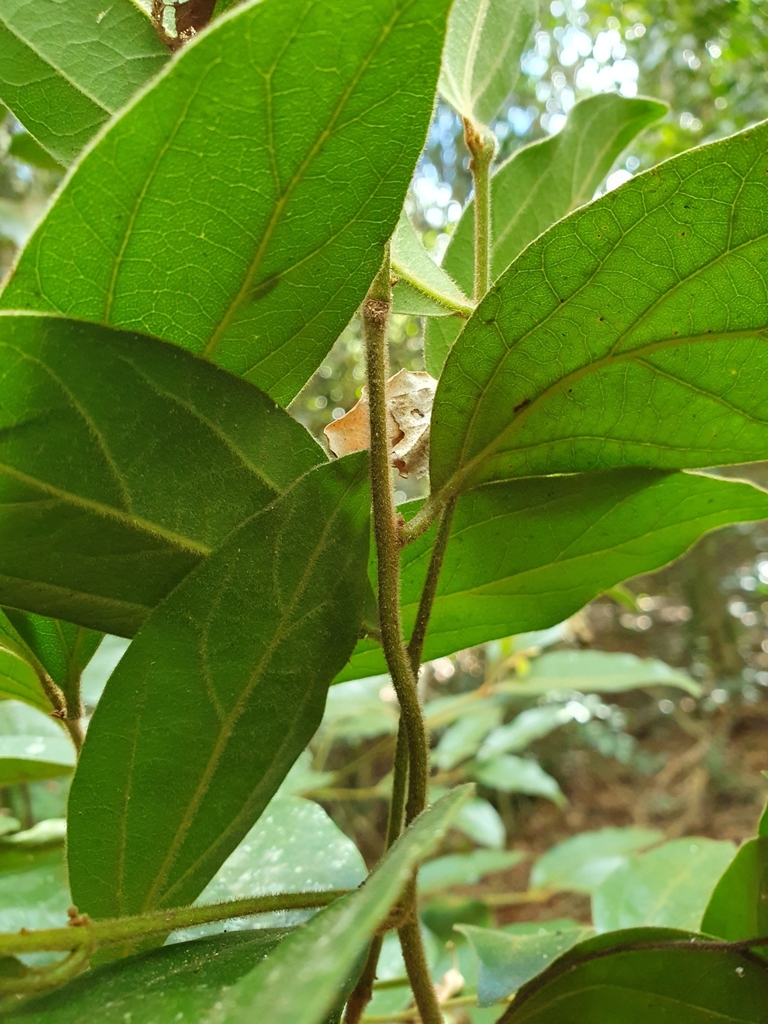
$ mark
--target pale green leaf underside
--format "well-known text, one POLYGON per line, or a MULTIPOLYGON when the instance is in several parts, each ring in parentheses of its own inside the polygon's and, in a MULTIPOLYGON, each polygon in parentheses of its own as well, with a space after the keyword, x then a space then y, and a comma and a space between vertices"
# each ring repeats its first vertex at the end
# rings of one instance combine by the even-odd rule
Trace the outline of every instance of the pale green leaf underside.
POLYGON ((150 88, 139 94, 85 156, 28 245, 1 299, 6 308, 43 309, 147 333, 189 349, 251 381, 286 404, 305 383, 355 312, 381 262, 383 246, 394 230, 430 118, 449 0, 264 0, 235 8, 187 46, 150 88))
POLYGON ((734 858, 736 849, 733 843, 698 837, 687 837, 666 843, 649 852, 635 855, 609 875, 593 894, 592 910, 595 927, 599 932, 639 926, 660 926, 700 930, 702 918, 718 880, 734 858))
POLYGON ((473 304, 442 268, 434 262, 427 252, 406 212, 403 211, 392 239, 391 256, 393 274, 397 281, 393 289, 393 312, 430 316, 447 316, 460 312, 467 318, 474 308, 473 304))
MULTIPOLYGON (((584 99, 573 107, 562 130, 556 135, 519 149, 495 171, 492 180, 492 279, 496 280, 531 241, 573 209, 588 202, 622 151, 648 125, 664 115, 666 107, 657 101, 642 98, 630 99, 613 94, 602 94, 584 99)), ((474 276, 474 202, 470 199, 457 224, 443 258, 442 267, 465 291, 472 292, 474 276)), ((427 323, 425 335, 425 358, 428 371, 438 378, 446 357, 462 326, 459 321, 442 320, 427 323)))
POLYGON ((54 778, 71 774, 75 766, 75 752, 71 742, 63 734, 59 737, 39 736, 0 736, 0 787, 54 778))
POLYGON ((457 0, 452 8, 446 40, 440 82, 440 93, 464 117, 488 124, 515 85, 520 73, 520 59, 538 14, 538 0, 457 0))
MULTIPOLYGON (((706 531, 733 522, 768 518, 768 495, 753 486, 690 474, 628 469, 569 477, 536 478, 479 487, 459 499, 425 645, 425 659, 436 658, 492 639, 553 626, 616 583, 659 567, 678 557, 706 531)), ((403 549, 403 611, 406 633, 412 629, 431 551, 434 529, 403 549)), ((338 681, 386 672, 380 647, 370 640, 362 640, 338 681)), ((413 515, 418 505, 400 506, 413 515)))
POLYGON ((566 1022, 619 1021, 623 1024, 705 1024, 763 1024, 768 996, 768 972, 753 957, 730 951, 709 951, 690 948, 697 937, 688 932, 664 928, 638 928, 588 939, 554 962, 546 973, 522 989, 498 1024, 560 1024, 566 1022), (621 950, 631 943, 655 945, 669 941, 686 944, 684 948, 670 949, 621 950))
POLYGON ((297 477, 324 460, 324 454, 305 429, 251 385, 174 347, 152 339, 56 317, 5 313, 0 320, 0 603, 131 637, 148 613, 205 555, 248 516, 273 501, 297 477))
POLYGON ((70 796, 68 845, 72 892, 78 906, 96 918, 188 903, 197 896, 255 822, 321 721, 328 684, 346 661, 357 637, 366 581, 369 503, 365 457, 358 455, 327 464, 304 476, 282 497, 248 519, 152 613, 109 680, 88 731, 70 796))
POLYGON ((743 462, 763 458, 768 450, 768 286, 764 268, 768 251, 768 126, 764 123, 730 138, 684 154, 645 173, 560 222, 527 249, 489 292, 451 351, 435 399, 432 422, 431 477, 434 489, 456 490, 476 481, 634 465, 679 468, 743 462))
POLYGON ((61 164, 69 165, 100 126, 130 98, 137 88, 162 68, 169 55, 150 22, 131 0, 78 0, 64 3, 57 0, 0 0, 0 98, 31 133, 61 164))
POLYGON ((463 786, 451 792, 422 814, 389 850, 362 887, 318 914, 307 924, 287 938, 263 966, 258 966, 223 998, 220 1005, 205 1018, 204 1024, 250 1024, 254 1021, 289 1021, 293 1024, 319 1024, 334 1005, 343 983, 366 944, 398 898, 418 861, 429 855, 447 830, 461 805, 471 793, 473 787, 463 786))

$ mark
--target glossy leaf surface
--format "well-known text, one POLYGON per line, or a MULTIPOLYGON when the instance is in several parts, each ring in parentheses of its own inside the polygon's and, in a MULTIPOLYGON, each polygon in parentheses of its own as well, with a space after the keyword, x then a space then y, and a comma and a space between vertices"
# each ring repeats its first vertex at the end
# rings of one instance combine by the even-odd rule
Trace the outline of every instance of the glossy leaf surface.
MULTIPOLYGON (((586 98, 573 107, 562 130, 555 135, 519 149, 495 171, 492 180, 492 279, 496 280, 529 243, 572 210, 589 201, 619 155, 642 130, 665 113, 665 105, 649 99, 628 99, 615 94, 601 94, 586 98)), ((465 291, 472 292, 474 268, 474 202, 470 199, 450 238, 441 266, 465 291)), ((428 371, 438 378, 450 347, 461 331, 461 321, 443 319, 438 322, 429 321, 425 330, 425 358, 428 371)))
MULTIPOLYGON (((622 470, 601 474, 521 481, 478 488, 459 499, 425 645, 425 659, 436 658, 493 639, 554 625, 566 619, 599 593, 621 581, 659 567, 677 557, 705 532, 725 523, 768 517, 768 495, 750 485, 681 473, 668 474, 639 470, 622 470)), ((434 528, 403 550, 402 600, 406 632, 412 628, 431 551, 434 528)), ((386 671, 380 648, 372 640, 362 640, 340 679, 354 679, 386 671)), ((414 503, 399 507, 408 516, 419 507, 414 503)))
POLYGON ((592 934, 592 929, 571 919, 541 923, 514 925, 501 930, 459 925, 457 929, 466 935, 480 961, 478 984, 478 1001, 481 1006, 489 1006, 516 992, 521 986, 543 971, 552 961, 592 934))
POLYGON ((554 963, 545 974, 529 983, 517 996, 498 1024, 601 1024, 614 1021, 629 1024, 709 1024, 715 1020, 735 1024, 765 1024, 768 1001, 768 968, 741 954, 728 951, 695 950, 690 933, 665 929, 649 928, 598 936, 577 946, 554 963), (621 949, 633 941, 639 943, 684 942, 683 949, 621 949))
POLYGON ((446 40, 439 91, 460 115, 488 124, 515 85, 520 72, 520 58, 537 17, 538 0, 458 0, 453 5, 446 40))
POLYGON ((715 887, 701 923, 701 931, 731 941, 736 941, 768 935, 768 836, 750 840, 741 847, 715 887))
POLYGON ((471 793, 471 787, 465 786, 454 790, 420 815, 386 854, 362 887, 315 915, 310 922, 292 934, 262 967, 257 967, 223 998, 220 1006, 205 1018, 205 1024, 243 1024, 257 1020, 289 1021, 293 1024, 319 1024, 333 1006, 343 982, 369 939, 400 895, 418 861, 429 855, 449 827, 458 807, 471 793))
POLYGON ((157 1024, 174 1021, 198 1021, 221 997, 223 992, 236 982, 274 949, 286 934, 283 930, 260 929, 220 935, 172 945, 97 968, 49 996, 36 1000, 15 1013, 12 1018, 32 1024, 83 1024, 90 1019, 105 1024, 157 1024))
POLYGON ((239 6, 186 46, 155 85, 130 104, 81 163, 29 244, 1 299, 6 308, 44 309, 144 332, 171 341, 242 375, 285 404, 301 389, 355 312, 381 262, 383 246, 395 228, 431 116, 449 0, 266 0, 239 6))
POLYGON ((123 635, 132 635, 152 608, 238 524, 271 501, 301 474, 324 460, 324 454, 308 433, 256 388, 172 346, 144 337, 49 316, 6 314, 0 316, 0 590, 2 603, 123 635))
POLYGON ((700 930, 702 918, 718 880, 733 859, 736 851, 733 843, 697 837, 689 837, 668 842, 647 853, 635 855, 609 875, 593 894, 593 920, 597 930, 603 932, 640 926, 658 926, 700 930))
POLYGON ((154 611, 112 675, 90 725, 70 795, 68 848, 73 895, 79 907, 95 917, 117 916, 153 907, 183 905, 196 897, 255 822, 321 721, 329 681, 345 662, 354 643, 365 591, 369 508, 366 459, 361 454, 326 465, 305 476, 281 498, 246 521, 154 611))
POLYGON ((591 893, 615 870, 626 863, 628 856, 657 844, 664 839, 663 833, 653 830, 634 827, 620 828, 605 828, 572 836, 553 847, 540 857, 533 866, 530 881, 531 887, 591 893))
POLYGON ((2 0, 0 7, 0 98, 38 141, 62 164, 70 164, 96 130, 115 112, 126 103, 135 90, 162 68, 169 55, 146 15, 129 0, 79 0, 75 3, 61 3, 54 0, 2 0))
POLYGON ((496 283, 471 318, 449 357, 435 397, 432 421, 431 476, 433 489, 461 490, 475 482, 550 473, 580 472, 629 465, 679 469, 762 459, 768 449, 768 398, 756 382, 768 373, 768 308, 765 303, 764 263, 768 255, 768 123, 726 139, 686 153, 643 174, 560 222, 532 244, 496 283))

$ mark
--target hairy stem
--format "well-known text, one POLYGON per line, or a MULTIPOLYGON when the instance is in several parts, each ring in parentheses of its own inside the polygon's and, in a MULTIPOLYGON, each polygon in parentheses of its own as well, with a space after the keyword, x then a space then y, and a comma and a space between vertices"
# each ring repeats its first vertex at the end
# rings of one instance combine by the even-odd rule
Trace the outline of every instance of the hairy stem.
POLYGON ((86 918, 79 919, 78 926, 0 934, 0 956, 45 951, 68 951, 85 948, 92 949, 164 935, 176 929, 287 909, 310 909, 323 907, 346 894, 349 890, 326 890, 328 891, 286 893, 246 898, 216 904, 154 911, 143 914, 108 920, 91 921, 86 918))
POLYGON ((491 211, 491 168, 496 151, 496 139, 492 132, 465 117, 463 123, 465 140, 471 156, 470 165, 474 186, 475 246, 475 263, 474 296, 476 302, 480 301, 489 290, 492 280, 492 234, 491 211))
POLYGON ((408 651, 414 673, 417 673, 421 661, 426 634, 450 533, 457 499, 451 499, 442 511, 426 577, 421 596, 415 624, 408 646, 408 651))
MULTIPOLYGON (((428 776, 428 741, 417 693, 416 678, 403 635, 400 601, 400 530, 395 509, 390 467, 385 386, 388 375, 387 330, 391 306, 391 275, 389 250, 362 307, 362 323, 365 342, 369 404, 370 460, 374 531, 378 561, 378 601, 382 645, 401 710, 401 718, 407 739, 408 784, 405 817, 408 824, 426 807, 428 776)), ((399 930, 403 954, 423 1024, 441 1024, 442 1019, 427 965, 418 925, 416 880, 409 885, 401 904, 413 922, 399 930)), ((405 758, 401 753, 397 783, 393 783, 393 796, 401 784, 405 758)), ((391 829, 396 829, 396 815, 391 815, 391 829)), ((375 964, 370 972, 375 976, 375 964)))

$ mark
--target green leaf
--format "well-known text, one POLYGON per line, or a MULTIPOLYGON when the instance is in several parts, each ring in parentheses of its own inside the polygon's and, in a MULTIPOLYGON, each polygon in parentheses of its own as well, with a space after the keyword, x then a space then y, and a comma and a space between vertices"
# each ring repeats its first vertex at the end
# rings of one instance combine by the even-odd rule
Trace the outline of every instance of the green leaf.
POLYGON ((328 684, 352 650, 365 591, 369 532, 369 498, 365 456, 359 454, 325 465, 304 476, 284 496, 247 520, 153 612, 110 679, 89 727, 70 795, 68 848, 73 895, 78 906, 95 917, 117 916, 155 907, 184 905, 196 897, 253 825, 321 721, 328 684))
POLYGON ((768 935, 768 837, 761 837, 747 841, 739 850, 715 887, 701 923, 701 931, 731 941, 736 941, 768 935))
POLYGON ((426 251, 407 214, 403 211, 392 239, 391 252, 392 270, 397 279, 393 292, 393 312, 429 316, 448 316, 458 312, 467 317, 473 312, 474 305, 446 273, 434 261, 426 251))
POLYGON ((616 869, 626 864, 629 855, 660 843, 664 838, 663 833, 653 830, 631 827, 621 828, 607 828, 583 833, 568 838, 550 849, 537 860, 532 869, 530 880, 531 887, 538 888, 591 893, 616 869))
POLYGON ((584 1024, 616 1022, 626 1024, 710 1024, 715 1020, 735 1024, 764 1024, 768 993, 768 969, 745 953, 695 948, 695 935, 669 929, 650 928, 600 936, 580 944, 558 959, 547 971, 522 989, 498 1024, 584 1024), (631 950, 633 940, 637 945, 658 943, 660 948, 631 950), (676 948, 663 948, 662 943, 672 941, 682 944, 676 948))
POLYGON ((8 155, 15 159, 41 169, 51 171, 63 171, 62 165, 58 162, 37 142, 33 136, 26 132, 19 132, 12 136, 8 149, 8 155))
POLYGON ((96 968, 54 993, 26 1005, 12 1015, 12 1019, 32 1024, 83 1024, 87 1021, 97 1021, 101 1024, 157 1024, 161 1021, 199 1021, 222 996, 224 992, 273 951, 286 934, 284 930, 263 928, 220 935, 172 945, 96 968))
POLYGON ((763 265, 768 255, 768 123, 710 145, 691 150, 645 173, 558 223, 524 251, 483 300, 451 351, 435 397, 431 437, 431 478, 433 490, 452 494, 476 482, 542 474, 580 472, 629 465, 677 469, 762 459, 768 446, 768 396, 753 384, 768 368, 768 308, 764 301, 763 265))
POLYGON ((400 711, 396 702, 382 699, 380 691, 391 684, 389 677, 382 676, 361 680, 354 680, 335 687, 329 692, 319 735, 320 742, 324 746, 339 740, 355 743, 365 739, 397 732, 400 711))
POLYGON ((609 875, 593 893, 593 919, 596 929, 601 932, 640 926, 663 926, 698 930, 712 892, 720 877, 734 858, 735 848, 732 843, 696 837, 690 837, 669 842, 647 853, 635 855, 609 875))
POLYGON ((768 804, 767 804, 759 820, 758 825, 757 833, 759 837, 763 837, 768 836, 768 804))
POLYGON ((525 858, 521 851, 494 850, 475 850, 465 854, 449 854, 427 862, 419 870, 419 890, 421 894, 436 892, 458 885, 473 885, 488 875, 508 870, 525 858))
POLYGON ((520 59, 537 17, 539 0, 457 0, 452 8, 446 40, 439 88, 443 96, 460 115, 488 125, 514 86, 520 74, 520 59))
POLYGON ((104 634, 57 620, 6 608, 5 615, 46 673, 61 690, 73 710, 78 714, 79 686, 81 675, 95 653, 103 638, 104 634))
POLYGON ((487 760, 499 754, 519 752, 523 751, 534 741, 547 735, 557 728, 571 721, 573 716, 564 706, 553 705, 531 708, 523 711, 510 722, 494 730, 487 737, 477 753, 478 760, 482 761, 487 760))
POLYGON ((307 432, 254 387, 171 346, 153 339, 47 316, 6 314, 0 316, 0 602, 112 633, 132 636, 151 609, 243 519, 268 505, 299 476, 325 459, 320 448, 307 432))
MULTIPOLYGON (((584 650, 547 652, 533 661, 529 672, 518 680, 511 681, 504 686, 504 692, 528 696, 557 691, 575 690, 586 693, 617 693, 641 687, 664 686, 677 688, 696 696, 701 696, 701 688, 687 673, 674 669, 657 659, 643 659, 631 654, 584 650)), ((568 720, 561 715, 561 721, 568 720)))
POLYGON ((511 755, 501 755, 482 762, 473 762, 467 765, 467 772, 474 779, 486 786, 504 792, 511 792, 544 797, 561 806, 567 802, 556 780, 542 769, 535 761, 511 755))
POLYGON ((6 650, 0 649, 0 697, 6 699, 15 699, 23 702, 45 713, 50 713, 52 706, 42 687, 39 678, 29 662, 6 650))
POLYGON ((29 243, 2 297, 5 307, 50 310, 159 336, 234 371, 286 404, 300 390, 354 314, 381 263, 383 246, 394 230, 430 121, 449 0, 267 0, 236 7, 183 49, 150 90, 140 93, 88 152, 29 243))
POLYGON ((162 68, 169 55, 146 15, 129 0, 79 0, 75 3, 61 3, 56 0, 2 0, 0 7, 0 97, 27 129, 61 164, 69 164, 108 117, 124 105, 139 86, 162 68))
MULTIPOLYGON (((569 114, 565 126, 558 134, 519 149, 497 169, 492 179, 492 279, 496 280, 531 241, 573 209, 591 200, 598 186, 622 151, 642 130, 665 113, 665 105, 649 99, 628 99, 615 94, 602 94, 586 98, 576 104, 569 114)), ((474 202, 470 200, 455 228, 442 261, 442 269, 466 291, 472 292, 474 268, 474 202)), ((427 370, 438 378, 445 359, 462 326, 459 321, 443 320, 426 324, 425 355, 427 370)))
MULTIPOLYGON (((678 557, 706 531, 727 523, 768 518, 768 495, 751 485, 690 474, 637 470, 619 470, 601 474, 526 480, 477 488, 458 501, 425 645, 424 660, 440 657, 490 640, 558 624, 613 584, 661 566, 678 557)), ((435 527, 402 550, 402 601, 406 634, 413 627, 434 537, 435 527)), ((381 648, 371 640, 362 640, 339 680, 360 678, 386 671, 381 648)), ((409 518, 417 511, 417 502, 398 507, 409 518)), ((514 683, 516 693, 526 694, 524 681, 514 683)))
POLYGON ((418 861, 429 855, 449 827, 458 807, 472 792, 472 787, 464 786, 454 790, 422 814, 389 850, 362 887, 323 910, 285 940, 265 963, 257 967, 222 998, 220 1006, 212 1011, 201 1024, 238 1024, 256 1021, 289 1021, 293 1024, 318 1024, 333 1007, 343 981, 371 937, 400 895, 418 861))
POLYGON ((458 925, 456 929, 466 935, 480 961, 478 985, 478 1002, 480 1006, 490 1006, 514 993, 524 984, 539 974, 555 959, 594 933, 589 927, 568 919, 543 923, 513 925, 502 930, 463 925, 458 925))
POLYGON ((0 851, 0 932, 16 932, 23 928, 30 929, 56 927, 62 927, 67 923, 66 911, 72 903, 67 887, 63 848, 56 849, 31 849, 24 852, 13 851, 7 857, 4 849, 0 851))
MULTIPOLYGON (((356 846, 335 824, 321 806, 305 799, 278 794, 270 803, 257 823, 219 869, 195 902, 202 905, 243 897, 287 892, 356 888, 366 877, 366 866, 356 846)), ((201 934, 246 927, 250 919, 233 919, 224 924, 208 925, 175 933, 177 938, 191 938, 201 934)), ((259 916, 259 922, 283 927, 306 919, 307 911, 289 911, 259 916)))
POLYGON ((495 807, 486 800, 476 798, 467 801, 459 810, 453 824, 454 829, 462 833, 479 845, 492 849, 503 849, 506 841, 506 830, 502 819, 495 807))
POLYGON ((37 736, 0 736, 0 787, 60 777, 73 773, 75 765, 75 751, 70 741, 63 734, 59 737, 37 736))
POLYGON ((502 717, 502 707, 494 701, 484 701, 479 707, 466 710, 464 714, 443 733, 432 755, 433 762, 441 771, 450 771, 458 764, 477 753, 478 748, 488 733, 498 725, 502 717))

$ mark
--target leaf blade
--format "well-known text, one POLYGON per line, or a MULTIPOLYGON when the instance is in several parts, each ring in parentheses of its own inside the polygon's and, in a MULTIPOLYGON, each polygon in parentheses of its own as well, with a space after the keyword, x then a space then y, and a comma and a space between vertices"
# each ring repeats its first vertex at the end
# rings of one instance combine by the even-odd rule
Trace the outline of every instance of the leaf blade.
POLYGON ((6 307, 51 310, 152 334, 204 356, 257 384, 284 404, 303 386, 355 312, 381 262, 382 248, 394 230, 430 118, 449 0, 387 0, 374 6, 359 0, 268 0, 237 7, 186 46, 154 85, 129 105, 87 154, 25 250, 1 300, 6 307), (160 253, 154 243, 158 230, 168 241, 160 253), (75 272, 69 262, 73 246, 80 254, 75 272), (168 200, 179 215, 168 217, 168 200), (213 109, 217 131, 209 131, 213 109), (243 122, 259 128, 243 133, 243 122), (61 277, 62 259, 71 268, 61 277))
POLYGON ((157 608, 112 675, 89 728, 71 792, 69 838, 71 882, 75 901, 94 917, 109 917, 157 906, 179 905, 194 899, 256 820, 321 720, 328 682, 347 658, 357 633, 357 614, 363 603, 368 540, 367 475, 365 457, 355 456, 320 467, 302 478, 288 493, 248 520, 157 608), (160 807, 155 796, 163 778, 172 779, 173 800, 160 807), (255 746, 251 737, 258 727, 261 742, 255 746))

